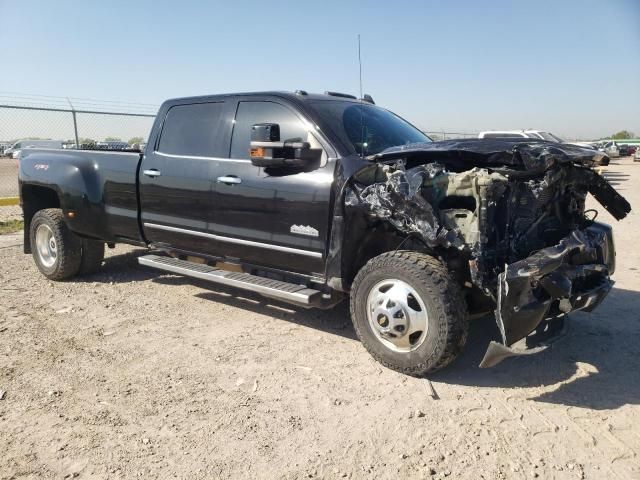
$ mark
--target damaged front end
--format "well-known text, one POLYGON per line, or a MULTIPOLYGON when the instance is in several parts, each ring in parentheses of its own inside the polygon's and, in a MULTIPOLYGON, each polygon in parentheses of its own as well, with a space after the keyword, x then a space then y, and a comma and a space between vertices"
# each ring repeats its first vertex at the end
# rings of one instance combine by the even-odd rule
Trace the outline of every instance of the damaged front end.
POLYGON ((492 342, 480 366, 492 366, 508 356, 540 350, 558 330, 566 314, 576 310, 593 310, 612 288, 611 276, 615 267, 615 253, 611 227, 594 221, 597 211, 585 211, 585 198, 589 192, 618 220, 624 218, 630 210, 630 205, 592 167, 599 164, 601 153, 572 146, 545 142, 498 140, 461 140, 412 145, 387 150, 370 158, 373 163, 361 169, 349 179, 345 192, 345 216, 374 225, 382 224, 423 245, 425 250, 443 259, 467 291, 470 302, 480 292, 495 308, 496 320, 502 336, 502 344, 492 342), (523 339, 528 342, 525 349, 513 345, 523 339), (533 345, 532 339, 543 345, 533 345))

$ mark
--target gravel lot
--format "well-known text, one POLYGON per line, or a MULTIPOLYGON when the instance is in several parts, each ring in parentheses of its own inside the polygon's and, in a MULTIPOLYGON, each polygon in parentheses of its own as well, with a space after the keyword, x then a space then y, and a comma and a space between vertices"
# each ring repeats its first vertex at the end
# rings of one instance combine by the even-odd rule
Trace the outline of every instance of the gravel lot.
MULTIPOLYGON (((53 283, 38 274, 30 256, 21 254, 21 234, 0 236, 0 391, 0 478, 268 478, 448 478, 640 479, 640 255, 637 247, 640 222, 637 211, 618 224, 600 207, 600 218, 615 224, 618 255, 617 285, 597 312, 573 314, 570 334, 541 355, 509 360, 487 371, 476 368, 490 339, 498 333, 491 317, 473 322, 467 352, 449 368, 431 377, 435 398, 426 380, 407 377, 388 370, 374 362, 355 338, 345 304, 328 312, 300 309, 252 295, 138 267, 136 261, 143 250, 122 246, 110 251, 103 272, 71 282, 53 283)), ((612 163, 605 174, 634 205, 640 204, 640 164, 622 158, 612 163)))

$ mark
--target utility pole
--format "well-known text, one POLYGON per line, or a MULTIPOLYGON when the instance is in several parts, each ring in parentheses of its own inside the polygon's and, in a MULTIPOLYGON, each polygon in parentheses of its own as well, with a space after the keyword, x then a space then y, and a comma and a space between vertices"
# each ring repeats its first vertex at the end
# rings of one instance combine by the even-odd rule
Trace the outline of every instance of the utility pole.
POLYGON ((67 96, 67 100, 71 108, 72 115, 73 119, 75 138, 76 145, 76 149, 80 150, 80 146, 78 132, 77 123, 76 112, 74 107, 69 98, 67 96))

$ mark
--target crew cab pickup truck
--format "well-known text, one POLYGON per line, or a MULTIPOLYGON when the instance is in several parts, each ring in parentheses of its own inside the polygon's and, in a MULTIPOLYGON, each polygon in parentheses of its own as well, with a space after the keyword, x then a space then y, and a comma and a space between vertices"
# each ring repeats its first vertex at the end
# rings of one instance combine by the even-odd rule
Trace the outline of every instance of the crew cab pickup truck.
POLYGON ((124 243, 153 249, 138 261, 148 267, 252 291, 301 306, 328 308, 349 297, 354 328, 366 349, 385 366, 417 376, 445 367, 458 355, 466 342, 469 319, 475 314, 494 311, 502 341, 491 343, 481 366, 491 366, 505 357, 544 347, 569 311, 594 309, 611 289, 615 262, 612 228, 595 220, 596 211, 585 210, 585 197, 590 193, 617 219, 623 219, 631 207, 593 168, 604 153, 573 146, 532 139, 475 139, 434 142, 405 120, 365 99, 329 92, 321 96, 301 91, 206 96, 169 100, 161 106, 143 153, 32 150, 20 162, 19 185, 25 224, 25 253, 32 253, 39 270, 50 279, 61 280, 96 271, 103 261, 105 245, 124 243))

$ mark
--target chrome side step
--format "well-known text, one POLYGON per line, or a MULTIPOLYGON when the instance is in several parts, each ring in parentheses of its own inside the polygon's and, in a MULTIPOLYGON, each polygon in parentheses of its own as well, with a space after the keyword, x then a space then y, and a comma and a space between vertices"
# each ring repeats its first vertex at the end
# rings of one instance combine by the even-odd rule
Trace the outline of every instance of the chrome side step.
POLYGON ((302 285, 294 284, 266 278, 245 273, 233 272, 202 264, 195 263, 170 257, 154 255, 147 255, 139 258, 139 264, 173 273, 252 291, 270 297, 298 304, 311 306, 321 301, 322 292, 308 288, 302 285))

